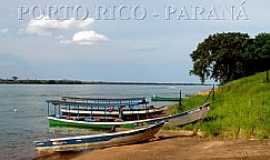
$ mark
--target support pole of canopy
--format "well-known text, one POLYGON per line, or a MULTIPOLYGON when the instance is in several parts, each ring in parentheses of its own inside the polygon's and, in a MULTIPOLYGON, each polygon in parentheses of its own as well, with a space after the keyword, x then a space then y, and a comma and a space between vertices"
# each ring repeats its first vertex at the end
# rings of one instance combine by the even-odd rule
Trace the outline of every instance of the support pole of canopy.
POLYGON ((54 105, 54 116, 56 116, 56 105, 54 105))
POLYGON ((58 109, 58 113, 59 119, 61 116, 61 108, 60 110, 61 106, 60 103, 58 109))
POLYGON ((121 114, 120 108, 122 105, 122 100, 120 100, 120 105, 118 107, 119 114, 118 117, 120 119, 122 119, 121 114))
POLYGON ((50 102, 47 102, 48 106, 47 110, 48 112, 48 116, 50 116, 50 102))
POLYGON ((93 107, 91 103, 91 117, 93 120, 93 107))
POLYGON ((147 103, 144 105, 146 106, 147 118, 149 118, 150 114, 150 108, 149 108, 147 103))
MULTIPOLYGON (((89 114, 90 108, 89 110, 89 105, 87 105, 87 110, 89 114)), ((90 119, 90 114, 89 117, 90 119)))
POLYGON ((68 119, 70 119, 70 103, 68 106, 68 111, 69 109, 68 114, 68 119))
POLYGON ((110 100, 108 100, 107 103, 107 105, 105 105, 105 117, 108 118, 108 117, 107 113, 108 107, 110 104, 110 100))
MULTIPOLYGON (((137 120, 139 120, 140 119, 139 114, 139 112, 137 112, 137 120)), ((131 109, 134 110, 134 108, 131 109)))
POLYGON ((179 106, 183 105, 182 104, 182 91, 180 89, 179 96, 179 106))
POLYGON ((79 110, 80 112, 79 107, 79 105, 77 105, 77 118, 79 121, 80 115, 79 110))
POLYGON ((97 101, 98 106, 97 104, 98 108, 98 112, 99 110, 99 101, 97 101))
POLYGON ((119 118, 120 119, 122 120, 122 116, 121 111, 122 101, 120 99, 120 105, 118 106, 119 118))

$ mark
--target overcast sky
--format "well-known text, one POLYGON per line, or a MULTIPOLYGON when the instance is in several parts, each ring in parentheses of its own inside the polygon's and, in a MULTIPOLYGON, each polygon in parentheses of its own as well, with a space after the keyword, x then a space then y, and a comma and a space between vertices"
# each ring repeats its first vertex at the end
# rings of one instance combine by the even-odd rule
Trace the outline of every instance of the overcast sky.
POLYGON ((68 79, 91 80, 120 81, 139 81, 144 82, 148 81, 169 82, 198 82, 199 78, 189 75, 189 71, 192 67, 190 55, 197 45, 210 34, 218 32, 245 32, 253 36, 260 32, 269 32, 270 28, 270 2, 266 0, 252 1, 228 0, 224 3, 224 0, 157 0, 77 0, 63 1, 49 0, 11 0, 2 2, 0 9, 0 78, 6 78, 16 75, 24 79, 68 79), (63 6, 77 7, 81 6, 78 17, 73 14, 65 20, 58 19, 54 16, 49 15, 47 11, 50 6, 55 8, 63 6), (103 12, 104 8, 111 9, 115 6, 115 15, 113 20, 108 20, 111 16, 103 12), (77 20, 87 14, 85 10, 89 10, 89 16, 83 20, 77 20), (37 5, 34 15, 31 11, 37 5))

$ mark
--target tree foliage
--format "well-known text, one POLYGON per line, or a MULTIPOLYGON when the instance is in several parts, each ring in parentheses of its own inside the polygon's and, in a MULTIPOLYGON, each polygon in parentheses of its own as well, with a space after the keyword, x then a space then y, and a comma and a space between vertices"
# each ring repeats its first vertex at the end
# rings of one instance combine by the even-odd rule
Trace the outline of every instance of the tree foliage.
POLYGON ((12 80, 16 81, 17 79, 18 81, 18 77, 16 76, 12 76, 12 80))
POLYGON ((270 34, 266 33, 262 33, 258 35, 252 40, 249 35, 244 33, 217 33, 210 36, 202 42, 198 44, 197 48, 192 52, 191 56, 193 63, 193 68, 190 73, 199 76, 203 84, 206 79, 212 79, 219 82, 224 83, 233 80, 262 71, 264 71, 270 68, 269 62, 270 58, 270 34))

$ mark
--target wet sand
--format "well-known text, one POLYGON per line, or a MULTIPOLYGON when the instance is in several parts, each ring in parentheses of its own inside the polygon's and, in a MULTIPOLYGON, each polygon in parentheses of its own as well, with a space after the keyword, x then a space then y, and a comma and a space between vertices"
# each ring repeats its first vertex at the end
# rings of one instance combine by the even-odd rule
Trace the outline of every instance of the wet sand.
POLYGON ((71 160, 166 160, 210 160, 270 160, 270 140, 224 140, 226 141, 218 140, 210 140, 205 138, 201 138, 198 136, 194 136, 190 133, 171 132, 167 131, 162 131, 155 140, 147 143, 137 144, 126 146, 116 147, 100 150, 91 151, 82 153, 71 158, 71 160))

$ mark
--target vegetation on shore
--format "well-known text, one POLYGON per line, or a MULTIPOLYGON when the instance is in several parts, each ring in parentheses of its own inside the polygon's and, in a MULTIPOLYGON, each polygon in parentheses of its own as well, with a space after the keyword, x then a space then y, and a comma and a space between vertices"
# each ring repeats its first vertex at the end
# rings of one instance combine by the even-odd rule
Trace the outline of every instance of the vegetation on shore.
POLYGON ((84 83, 82 81, 68 80, 11 80, 7 79, 9 80, 0 80, 0 84, 80 84, 84 83))
MULTIPOLYGON (((209 136, 217 136, 227 138, 260 138, 258 139, 270 138, 270 83, 267 83, 265 77, 265 73, 263 72, 255 75, 230 82, 218 88, 213 99, 210 97, 211 106, 211 110, 208 115, 208 117, 203 123, 199 122, 189 125, 185 126, 184 129, 199 130, 203 131, 209 136)), ((180 110, 177 104, 170 110, 171 113, 180 112, 194 107, 203 104, 207 96, 196 95, 192 97, 183 101, 183 105, 180 110)))
POLYGON ((217 81, 223 84, 228 82, 234 80, 254 74, 258 72, 262 72, 270 69, 269 63, 270 59, 270 33, 261 33, 252 38, 246 33, 240 33, 231 32, 227 33, 218 33, 210 35, 203 42, 199 43, 196 49, 192 52, 191 56, 193 63, 193 68, 191 71, 191 73, 200 77, 201 81, 203 82, 209 78, 213 80, 217 81))

